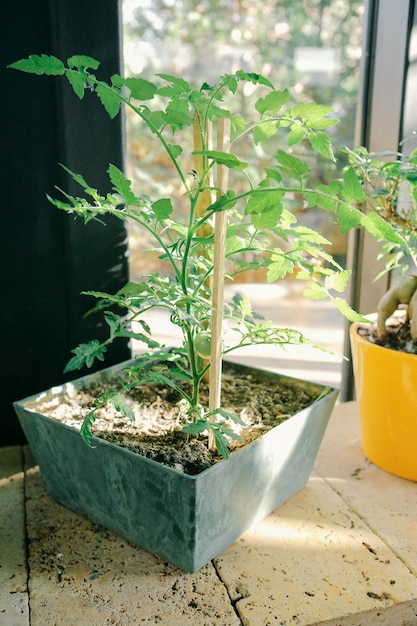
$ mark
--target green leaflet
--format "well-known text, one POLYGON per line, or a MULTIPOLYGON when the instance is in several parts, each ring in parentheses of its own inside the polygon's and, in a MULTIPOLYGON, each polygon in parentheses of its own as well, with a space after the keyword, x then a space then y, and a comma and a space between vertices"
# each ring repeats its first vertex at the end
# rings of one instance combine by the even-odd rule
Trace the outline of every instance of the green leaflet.
POLYGON ((75 370, 80 369, 84 366, 91 367, 96 359, 103 361, 104 359, 104 355, 107 349, 105 345, 101 344, 98 340, 94 339, 86 343, 82 343, 71 351, 75 356, 71 358, 64 369, 64 373, 75 370))
POLYGON ((131 181, 126 178, 119 168, 111 164, 110 165, 108 171, 110 179, 113 184, 113 189, 122 195, 125 201, 126 205, 139 204, 135 195, 131 190, 131 181))
POLYGON ((45 74, 48 75, 63 75, 65 71, 64 63, 54 56, 42 54, 43 55, 30 55, 27 59, 23 59, 6 66, 9 68, 39 75, 45 74))
POLYGON ((113 92, 109 86, 103 82, 99 82, 96 87, 96 92, 101 102, 108 114, 111 119, 115 118, 119 112, 121 106, 121 102, 119 96, 113 92))

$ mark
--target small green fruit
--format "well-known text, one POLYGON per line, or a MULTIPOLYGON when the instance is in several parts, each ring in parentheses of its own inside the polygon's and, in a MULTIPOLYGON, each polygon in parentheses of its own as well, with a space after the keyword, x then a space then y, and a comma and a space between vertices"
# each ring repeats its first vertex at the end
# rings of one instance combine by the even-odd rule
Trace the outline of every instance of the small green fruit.
POLYGON ((211 353, 211 334, 207 331, 201 331, 195 336, 194 345, 196 351, 199 356, 203 358, 209 358, 211 353))

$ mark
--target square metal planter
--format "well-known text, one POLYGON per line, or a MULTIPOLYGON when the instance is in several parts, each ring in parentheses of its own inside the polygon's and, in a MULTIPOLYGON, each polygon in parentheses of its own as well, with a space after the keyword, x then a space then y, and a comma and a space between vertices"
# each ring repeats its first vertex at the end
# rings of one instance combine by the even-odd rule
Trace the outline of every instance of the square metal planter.
MULTIPOLYGON (((97 380, 111 377, 127 363, 112 367, 14 403, 15 409, 48 490, 53 499, 188 572, 195 572, 219 554, 258 521, 265 517, 307 483, 338 392, 334 389, 295 415, 222 461, 195 476, 189 476, 94 436, 94 450, 86 446, 77 430, 36 412, 35 404, 47 394, 61 395, 97 380)), ((303 389, 323 390, 322 386, 273 373, 233 364, 233 368, 267 379, 272 385, 284 380, 303 389)))

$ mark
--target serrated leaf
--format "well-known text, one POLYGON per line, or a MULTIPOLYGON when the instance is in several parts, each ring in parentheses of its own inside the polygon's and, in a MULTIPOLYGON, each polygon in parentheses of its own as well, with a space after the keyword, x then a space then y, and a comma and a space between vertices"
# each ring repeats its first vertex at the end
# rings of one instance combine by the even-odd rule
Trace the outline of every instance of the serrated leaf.
POLYGON ((249 198, 246 206, 245 213, 246 215, 255 214, 261 214, 267 210, 276 209, 281 215, 282 207, 282 200, 285 193, 279 189, 263 189, 257 188, 249 198))
POLYGON ((269 264, 267 272, 267 280, 269 283, 279 279, 284 278, 288 274, 292 273, 294 266, 293 262, 283 254, 281 255, 272 255, 272 262, 269 264))
POLYGON ((214 150, 203 150, 201 151, 194 151, 193 154, 199 154, 203 155, 212 160, 218 164, 223 165, 229 168, 240 171, 244 170, 248 165, 248 163, 240 160, 239 158, 234 155, 227 152, 218 151, 214 150))
POLYGON ((100 82, 96 88, 96 92, 101 102, 108 114, 111 119, 115 118, 119 112, 121 105, 120 99, 112 90, 106 83, 100 82))
POLYGON ((105 345, 100 344, 98 340, 91 340, 90 342, 81 344, 71 351, 75 356, 71 358, 64 369, 64 373, 78 369, 80 369, 84 366, 91 367, 96 359, 103 361, 104 359, 104 355, 107 349, 105 345))
POLYGON ((315 103, 316 102, 310 102, 306 103, 300 103, 296 105, 286 112, 293 117, 299 117, 305 122, 312 124, 325 117, 329 114, 334 112, 333 111, 332 107, 315 103))
POLYGON ((277 113, 288 100, 289 96, 289 92, 286 89, 282 91, 274 91, 266 95, 264 98, 260 98, 255 104, 255 108, 259 113, 263 114, 267 112, 272 114, 277 113))
POLYGON ((280 219, 282 211, 282 203, 280 202, 274 205, 265 207, 260 213, 256 212, 252 212, 251 216, 252 222, 256 229, 265 229, 269 230, 274 228, 276 226, 280 219))
POLYGON ((68 67, 72 68, 75 67, 80 70, 88 68, 95 70, 97 70, 100 65, 100 62, 93 58, 89 56, 83 55, 74 55, 67 59, 68 67))
POLYGON ((345 290, 348 282, 351 275, 351 270, 341 270, 343 271, 333 273, 325 277, 325 286, 327 290, 333 289, 342 294, 345 290))
POLYGON ((131 190, 131 181, 127 179, 121 170, 114 165, 110 163, 108 171, 110 179, 113 184, 113 189, 123 196, 124 199, 127 206, 132 205, 138 204, 138 201, 135 195, 131 190))
POLYGON ((191 90, 189 83, 183 79, 179 77, 173 75, 162 73, 160 73, 156 75, 165 80, 178 88, 178 93, 186 92, 191 90))
POLYGON ((307 138, 313 149, 326 158, 330 160, 335 161, 335 155, 334 157, 333 147, 329 136, 325 133, 321 131, 308 131, 307 138))
POLYGON ((135 99, 141 101, 148 100, 152 100, 157 91, 157 86, 151 82, 147 80, 140 78, 126 78, 123 82, 126 87, 130 90, 131 97, 135 99))
POLYGON ((292 146, 302 141, 305 138, 307 130, 300 124, 294 123, 291 127, 288 137, 288 146, 292 146))
POLYGON ((328 210, 333 210, 337 205, 338 201, 329 185, 319 184, 314 188, 318 191, 315 197, 315 204, 321 208, 328 210))
POLYGON ((190 423, 185 426, 184 426, 182 430, 187 434, 196 435, 200 434, 206 430, 207 428, 207 421, 203 420, 197 420, 196 422, 190 423))
POLYGON ((79 72, 67 71, 66 76, 76 95, 82 100, 85 92, 85 81, 83 77, 79 72))
POLYGON ((93 439, 92 426, 96 418, 95 415, 95 411, 93 410, 88 413, 84 419, 82 425, 80 429, 80 434, 84 442, 88 447, 93 448, 91 441, 92 437, 93 439))
POLYGON ((267 140, 272 137, 276 134, 278 128, 277 123, 271 120, 267 120, 259 124, 255 127, 253 133, 254 141, 255 145, 267 140))
POLYGON ((152 209, 157 220, 162 221, 168 218, 172 214, 173 208, 172 203, 170 198, 162 198, 153 203, 152 204, 152 209))
POLYGON ((183 151, 182 147, 176 144, 169 144, 169 147, 171 151, 172 156, 175 158, 176 158, 181 155, 183 151))
POLYGON ((300 240, 306 240, 310 243, 321 245, 328 245, 332 243, 319 233, 312 229, 308 227, 300 225, 294 228, 294 231, 297 235, 300 240))
POLYGON ((132 421, 135 421, 135 415, 131 407, 127 403, 124 397, 120 394, 116 394, 111 396, 109 400, 112 405, 114 406, 115 410, 121 413, 125 416, 132 421))
POLYGON ((308 165, 304 161, 297 157, 282 150, 278 150, 275 156, 280 166, 284 168, 289 174, 297 178, 299 178, 309 173, 310 169, 308 165))
POLYGON ((26 59, 19 60, 7 66, 9 68, 39 75, 45 74, 46 75, 63 75, 65 71, 65 67, 61 60, 52 55, 47 55, 43 54, 41 55, 31 55, 26 59))
POLYGON ((337 212, 337 216, 339 225, 342 233, 344 234, 353 228, 355 228, 360 225, 363 215, 360 211, 344 203, 340 203, 337 212))
POLYGON ((274 87, 270 80, 264 76, 260 74, 254 73, 249 72, 249 73, 242 70, 237 70, 236 75, 240 80, 244 80, 250 82, 254 84, 262 84, 267 86, 271 88, 275 88, 274 87))
POLYGON ((363 202, 365 198, 365 194, 360 181, 355 171, 351 166, 343 174, 343 187, 341 192, 342 196, 348 204, 352 204, 356 201, 363 202))
POLYGON ((328 297, 327 291, 321 284, 314 282, 315 283, 310 283, 304 291, 303 294, 306 297, 316 300, 320 299, 324 299, 328 297))
POLYGON ((229 451, 228 444, 227 440, 223 434, 216 429, 212 429, 215 441, 216 448, 220 456, 222 456, 226 460, 229 456, 229 451))
POLYGON ((336 307, 344 316, 348 321, 353 322, 360 322, 369 323, 368 319, 362 315, 356 312, 341 298, 338 297, 331 300, 336 307))
POLYGON ((364 215, 362 213, 361 221, 361 225, 376 239, 400 245, 407 245, 403 239, 398 233, 393 226, 387 222, 379 215, 375 213, 371 213, 364 215))

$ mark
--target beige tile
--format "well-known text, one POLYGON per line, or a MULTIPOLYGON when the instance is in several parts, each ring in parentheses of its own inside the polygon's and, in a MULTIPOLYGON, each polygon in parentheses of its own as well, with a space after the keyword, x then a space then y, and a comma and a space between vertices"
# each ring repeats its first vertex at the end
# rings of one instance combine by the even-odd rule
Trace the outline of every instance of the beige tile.
POLYGON ((356 403, 345 403, 337 406, 331 419, 316 462, 315 469, 348 504, 392 549, 408 566, 417 577, 417 483, 394 476, 380 469, 366 459, 361 449, 359 420, 356 403))
MULTIPOLYGON (((416 579, 407 568, 343 501, 321 477, 313 476, 306 487, 222 554, 216 561, 221 578, 225 583, 245 626, 265 626, 270 624, 308 626, 314 624, 357 625, 383 624, 378 620, 389 609, 396 612, 405 611, 416 620, 417 606, 417 590, 416 579)), ((417 621, 400 621, 389 624, 415 624, 417 621)))
POLYGON ((52 501, 46 493, 37 468, 32 468, 28 474, 28 524, 31 606, 31 626, 73 626, 77 625, 100 626, 107 624, 125 625, 148 624, 207 626, 235 626, 240 624, 224 588, 211 563, 196 574, 187 574, 136 547, 112 533, 84 519, 52 501))
POLYGON ((1 448, 0 461, 0 626, 25 626, 29 624, 26 558, 24 500, 24 477, 22 463, 22 450, 20 446, 1 448))

